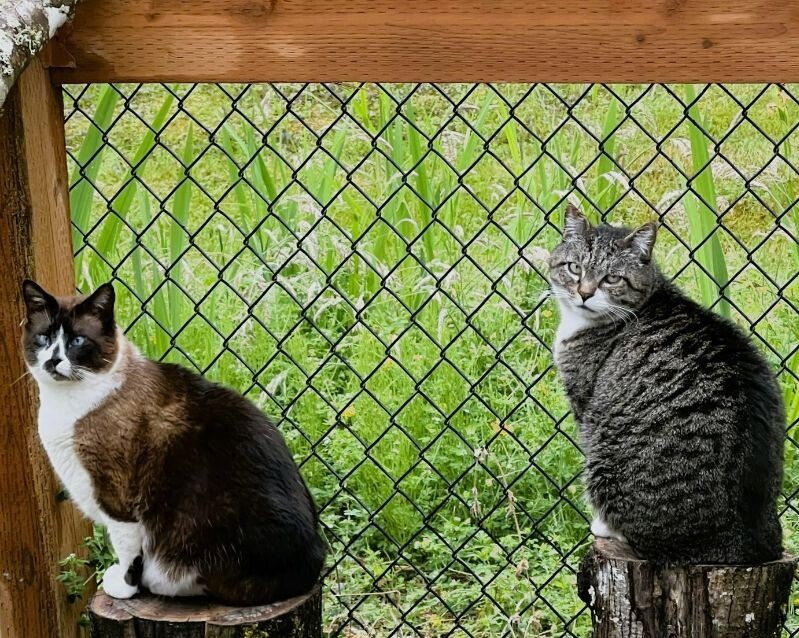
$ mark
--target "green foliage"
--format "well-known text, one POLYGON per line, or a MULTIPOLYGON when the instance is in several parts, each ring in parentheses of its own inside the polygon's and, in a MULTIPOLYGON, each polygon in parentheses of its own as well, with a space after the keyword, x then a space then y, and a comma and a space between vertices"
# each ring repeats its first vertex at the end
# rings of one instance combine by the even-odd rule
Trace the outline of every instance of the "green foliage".
POLYGON ((58 580, 64 584, 69 602, 82 598, 86 585, 94 579, 99 583, 106 569, 116 561, 116 557, 113 552, 105 528, 95 523, 91 535, 83 540, 82 547, 85 558, 73 553, 58 562, 61 569, 58 580))
POLYGON ((599 192, 596 198, 597 205, 602 212, 608 212, 619 199, 621 188, 620 182, 625 181, 616 168, 613 160, 617 139, 616 132, 622 121, 622 115, 618 100, 610 98, 601 134, 602 141, 600 146, 601 154, 598 161, 598 176, 599 192))
MULTIPOLYGON (((95 185, 106 147, 102 140, 111 123, 119 94, 112 85, 107 85, 102 88, 102 92, 97 101, 97 105, 77 155, 78 163, 74 166, 71 176, 70 207, 72 212, 73 230, 73 246, 83 245, 83 238, 90 230, 89 221, 96 192, 95 185)), ((80 252, 76 257, 76 272, 79 279, 84 275, 82 265, 84 253, 80 252)))
POLYGON ((696 250, 695 258, 702 268, 696 270, 703 303, 710 308, 717 300, 718 311, 723 317, 730 318, 730 303, 720 294, 725 293, 729 280, 725 258, 718 235, 719 223, 717 209, 717 196, 708 147, 708 141, 704 131, 708 126, 696 103, 696 92, 693 85, 686 85, 684 91, 689 117, 688 126, 690 138, 693 178, 686 184, 692 189, 683 198, 692 244, 696 250))
MULTIPOLYGON (((125 117, 105 87, 91 87, 82 104, 103 131, 120 117, 110 133, 119 152, 134 159, 134 170, 85 133, 95 128, 70 119, 67 139, 80 161, 99 156, 84 171, 111 200, 118 221, 99 221, 106 208, 80 180, 71 195, 78 248, 86 231, 99 224, 87 240, 114 266, 119 291, 118 315, 147 356, 178 361, 244 392, 279 422, 329 526, 335 571, 326 579, 336 593, 325 602, 326 626, 331 632, 350 618, 345 605, 359 604, 356 617, 368 634, 387 635, 404 621, 427 637, 449 633, 455 616, 430 592, 429 582, 472 635, 587 635, 589 621, 584 614, 567 626, 539 596, 543 595, 567 619, 582 609, 569 567, 575 567, 588 533, 575 428, 548 352, 557 321, 553 306, 541 304, 547 251, 555 245, 567 196, 594 218, 607 212, 609 221, 635 225, 652 218, 650 203, 669 211, 655 253, 666 274, 678 273, 693 257, 701 266, 679 276, 678 283, 702 303, 747 325, 718 294, 721 289, 750 318, 769 312, 757 329, 799 373, 798 326, 790 306, 771 307, 776 291, 750 264, 739 244, 717 226, 720 222, 746 246, 767 243, 752 259, 781 283, 799 269, 799 250, 784 236, 770 236, 775 218, 737 195, 738 181, 722 171, 699 127, 679 120, 684 112, 664 90, 654 89, 636 102, 634 117, 661 140, 656 148, 601 86, 585 95, 583 86, 555 86, 569 108, 542 86, 448 86, 452 103, 430 87, 347 85, 345 107, 321 85, 280 85, 292 107, 271 87, 174 87, 180 107, 160 87, 142 87, 135 98, 148 129, 125 117), (661 155, 687 170, 694 194, 683 195, 685 180, 661 155), (627 193, 625 173, 636 176, 634 185, 651 203, 627 193), (485 593, 519 617, 497 611, 485 593), (405 96, 400 106, 387 92, 405 96)), ((753 187, 779 211, 789 210, 780 223, 799 236, 796 174, 784 169, 762 175, 753 187)), ((736 121, 737 107, 715 93, 688 108, 693 121, 714 130, 736 121)), ((751 173, 771 160, 751 131, 724 151, 751 173)), ((112 269, 88 248, 76 265, 83 286, 107 277, 112 269)), ((772 89, 766 97, 785 111, 783 118, 767 117, 776 140, 785 135, 799 117, 772 89)), ((792 422, 799 416, 799 386, 786 373, 781 377, 792 422)), ((799 461, 792 446, 786 451, 786 492, 799 488, 799 461)), ((787 548, 797 552, 799 523, 790 511, 785 518, 787 548)), ((612 87, 628 104, 639 98, 643 87, 612 87)), ((780 294, 799 305, 799 287, 786 285, 780 294)), ((781 152, 799 163, 787 139, 781 152)), ((110 559, 98 537, 94 554, 110 559)), ((757 87, 737 87, 741 96, 754 95, 757 87)), ((696 98, 694 87, 684 88, 687 101, 696 98)), ((64 577, 74 591, 83 580, 64 577)), ((767 350, 775 368, 781 359, 767 350)), ((73 560, 66 571, 80 573, 73 560)))

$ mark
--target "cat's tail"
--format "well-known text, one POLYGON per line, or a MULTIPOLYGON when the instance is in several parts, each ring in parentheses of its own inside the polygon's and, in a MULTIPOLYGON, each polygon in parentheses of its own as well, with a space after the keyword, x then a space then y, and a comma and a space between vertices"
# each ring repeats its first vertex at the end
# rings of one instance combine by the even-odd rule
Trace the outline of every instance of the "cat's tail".
POLYGON ((721 534, 698 542, 684 541, 678 544, 667 542, 659 543, 650 539, 627 539, 635 554, 659 568, 682 566, 692 564, 719 564, 752 565, 779 559, 782 553, 779 522, 765 533, 760 530, 754 531, 733 527, 721 534))
POLYGON ((309 591, 313 586, 313 582, 296 582, 289 574, 272 577, 251 576, 239 578, 229 578, 225 579, 215 578, 206 580, 205 589, 208 595, 225 604, 235 606, 247 606, 260 605, 288 599, 309 591))
POLYGON ((303 565, 297 565, 280 573, 259 574, 235 572, 202 574, 202 582, 207 594, 225 604, 241 606, 261 605, 294 597, 310 591, 318 581, 322 564, 309 560, 303 565))

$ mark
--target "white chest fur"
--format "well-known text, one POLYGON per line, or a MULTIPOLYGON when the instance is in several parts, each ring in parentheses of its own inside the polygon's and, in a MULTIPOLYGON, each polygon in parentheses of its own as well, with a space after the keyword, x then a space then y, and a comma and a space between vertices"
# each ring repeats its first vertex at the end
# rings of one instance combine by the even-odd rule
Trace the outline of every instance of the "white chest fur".
POLYGON ((39 386, 40 396, 40 406, 38 420, 38 432, 54 470, 68 492, 75 505, 87 516, 96 521, 103 521, 102 512, 95 498, 91 477, 77 455, 74 443, 75 425, 79 420, 98 406, 113 392, 120 386, 119 374, 111 373, 95 375, 90 379, 79 382, 56 382, 49 380, 40 380, 39 386))
POLYGON ((556 361, 561 350, 563 342, 571 338, 579 331, 588 327, 592 324, 591 320, 583 313, 567 304, 558 300, 560 319, 555 338, 553 349, 553 353, 556 361))

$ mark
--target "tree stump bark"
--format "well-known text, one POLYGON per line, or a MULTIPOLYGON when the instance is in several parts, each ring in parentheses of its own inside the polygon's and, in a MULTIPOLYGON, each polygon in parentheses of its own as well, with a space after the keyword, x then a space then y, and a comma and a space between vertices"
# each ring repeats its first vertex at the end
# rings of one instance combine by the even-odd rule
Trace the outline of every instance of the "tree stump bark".
POLYGON ((626 544, 604 539, 597 539, 582 561, 578 578, 578 592, 591 609, 594 638, 685 638, 724 637, 770 638, 780 636, 797 559, 786 555, 780 560, 753 566, 721 565, 693 565, 682 567, 657 567, 636 557, 626 544))
POLYGON ((167 598, 152 596, 139 596, 126 600, 117 600, 99 591, 92 599, 89 609, 93 638, 320 638, 322 629, 321 614, 321 589, 319 585, 306 594, 273 604, 250 607, 230 607, 199 598, 167 598))

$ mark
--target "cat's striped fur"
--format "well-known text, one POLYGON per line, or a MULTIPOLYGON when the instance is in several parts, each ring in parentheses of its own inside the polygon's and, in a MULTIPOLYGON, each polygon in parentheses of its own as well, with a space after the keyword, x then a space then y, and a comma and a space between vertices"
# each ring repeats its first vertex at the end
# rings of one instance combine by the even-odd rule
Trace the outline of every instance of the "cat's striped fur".
POLYGON ((783 548, 776 506, 783 470, 784 413, 779 390, 772 370, 744 333, 730 322, 690 300, 661 274, 650 258, 656 231, 651 224, 637 231, 604 225, 593 228, 577 210, 569 209, 563 242, 553 251, 550 261, 552 288, 565 318, 574 313, 583 320, 579 328, 563 336, 556 350, 556 361, 579 426, 586 459, 585 477, 595 514, 594 533, 625 538, 639 555, 647 559, 677 563, 755 563, 778 558, 783 548), (594 289, 585 300, 579 293, 579 288, 594 289))

